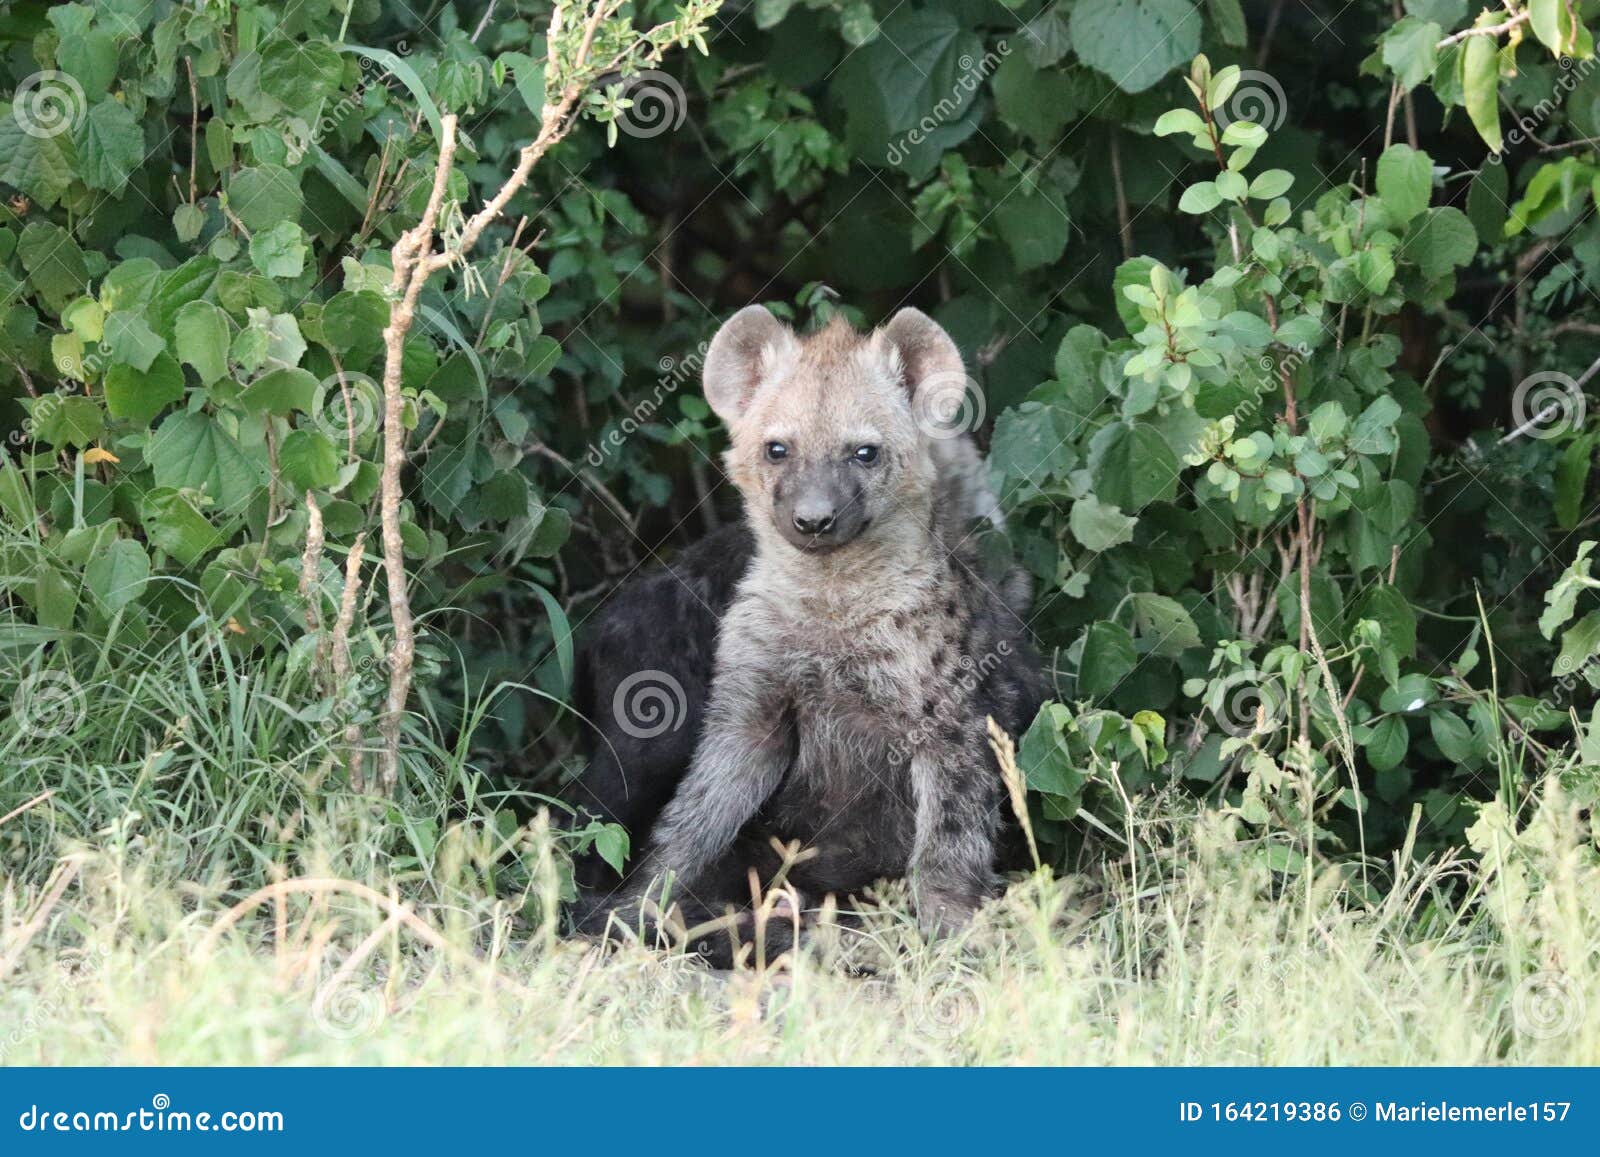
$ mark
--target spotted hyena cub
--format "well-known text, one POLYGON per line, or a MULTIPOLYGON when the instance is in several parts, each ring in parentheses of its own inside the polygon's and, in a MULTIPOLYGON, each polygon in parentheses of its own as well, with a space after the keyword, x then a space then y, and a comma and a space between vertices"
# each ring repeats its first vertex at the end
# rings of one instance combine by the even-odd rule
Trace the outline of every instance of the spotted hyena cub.
POLYGON ((993 514, 977 450, 939 411, 967 385, 959 353, 942 327, 912 308, 866 336, 840 322, 802 338, 760 306, 738 312, 715 336, 704 363, 704 395, 732 434, 726 469, 744 497, 745 527, 725 535, 715 559, 694 557, 662 576, 648 601, 624 593, 585 654, 588 707, 608 741, 582 784, 614 815, 630 811, 618 796, 649 796, 664 803, 656 819, 649 799, 632 809, 635 840, 646 850, 608 907, 635 905, 652 881, 672 872, 675 898, 692 916, 750 902, 749 870, 765 878, 778 868, 771 840, 799 841, 814 853, 786 876, 809 904, 829 893, 852 894, 882 878, 908 877, 920 921, 930 933, 961 926, 998 885, 998 850, 1009 815, 1003 783, 987 741, 986 715, 1015 735, 1029 723, 1043 692, 1022 618, 1026 582, 982 572, 971 544, 974 518, 993 514), (690 716, 689 736, 630 744, 612 717, 628 707, 616 689, 640 670, 640 651, 685 694, 668 708, 690 716), (715 640, 708 681, 695 670, 693 652, 715 640), (671 636, 664 648, 642 640, 653 631, 671 636))

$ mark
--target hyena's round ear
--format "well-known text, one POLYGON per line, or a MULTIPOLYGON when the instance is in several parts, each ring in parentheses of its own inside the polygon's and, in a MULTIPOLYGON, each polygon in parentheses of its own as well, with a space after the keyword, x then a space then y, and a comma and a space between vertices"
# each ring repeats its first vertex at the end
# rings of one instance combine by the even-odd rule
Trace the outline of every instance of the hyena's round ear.
POLYGON ((740 310, 717 331, 708 348, 702 371, 704 396, 710 406, 725 423, 732 423, 745 411, 763 378, 769 375, 780 360, 798 348, 798 342, 792 331, 763 306, 753 305, 740 310))
POLYGON ((959 350, 944 328, 920 310, 908 307, 900 310, 877 333, 886 344, 908 392, 915 397, 918 390, 931 379, 937 381, 965 382, 965 371, 959 350))

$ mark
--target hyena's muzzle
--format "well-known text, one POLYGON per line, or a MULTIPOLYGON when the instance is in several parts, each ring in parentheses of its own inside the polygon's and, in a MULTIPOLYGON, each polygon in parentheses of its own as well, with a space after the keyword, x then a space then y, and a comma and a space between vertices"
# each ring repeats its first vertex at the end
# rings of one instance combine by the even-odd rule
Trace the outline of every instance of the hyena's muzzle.
POLYGON ((849 461, 796 463, 774 485, 772 515, 775 526, 787 541, 798 548, 812 552, 826 552, 840 548, 857 538, 870 522, 859 466, 849 461))

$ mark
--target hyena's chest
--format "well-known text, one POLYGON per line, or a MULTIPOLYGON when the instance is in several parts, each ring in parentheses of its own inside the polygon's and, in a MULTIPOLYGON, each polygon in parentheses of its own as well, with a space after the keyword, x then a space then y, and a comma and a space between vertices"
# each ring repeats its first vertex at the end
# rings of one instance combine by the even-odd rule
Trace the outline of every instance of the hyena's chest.
POLYGON ((786 840, 797 839, 818 853, 807 874, 825 876, 834 887, 860 886, 880 876, 904 872, 915 837, 916 802, 911 773, 911 753, 918 740, 918 725, 934 687, 929 637, 888 642, 864 632, 851 649, 831 648, 822 653, 796 646, 788 675, 787 714, 793 728, 791 765, 764 813, 769 830, 786 840))

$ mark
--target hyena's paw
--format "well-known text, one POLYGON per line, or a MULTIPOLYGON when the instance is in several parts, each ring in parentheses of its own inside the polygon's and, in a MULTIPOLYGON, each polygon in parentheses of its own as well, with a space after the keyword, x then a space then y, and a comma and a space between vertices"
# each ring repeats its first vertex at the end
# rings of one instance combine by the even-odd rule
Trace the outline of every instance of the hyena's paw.
POLYGON ((982 897, 959 892, 928 888, 920 888, 915 891, 915 907, 919 925, 924 935, 930 939, 945 937, 966 928, 982 903, 982 897))

